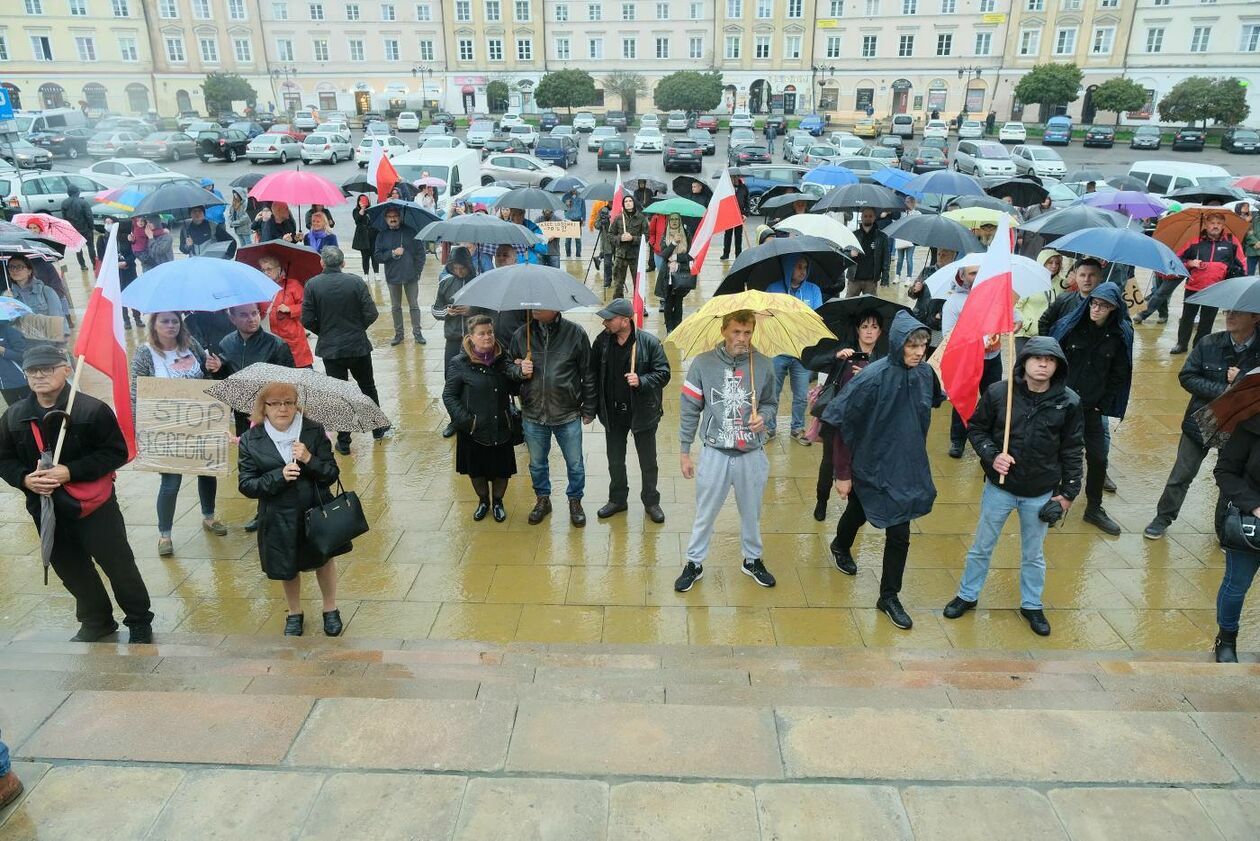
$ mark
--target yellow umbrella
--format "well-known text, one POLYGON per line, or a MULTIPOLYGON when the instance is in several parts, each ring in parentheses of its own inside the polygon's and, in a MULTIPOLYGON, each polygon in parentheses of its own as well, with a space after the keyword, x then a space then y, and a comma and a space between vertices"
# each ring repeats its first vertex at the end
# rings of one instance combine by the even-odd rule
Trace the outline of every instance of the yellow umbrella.
POLYGON ((985 225, 992 225, 997 226, 1003 216, 1007 216, 1011 227, 1018 227, 1019 220, 1017 215, 1018 211, 1013 207, 1009 213, 986 207, 971 207, 967 208, 959 208, 940 214, 945 218, 950 219, 968 228, 973 230, 985 225))

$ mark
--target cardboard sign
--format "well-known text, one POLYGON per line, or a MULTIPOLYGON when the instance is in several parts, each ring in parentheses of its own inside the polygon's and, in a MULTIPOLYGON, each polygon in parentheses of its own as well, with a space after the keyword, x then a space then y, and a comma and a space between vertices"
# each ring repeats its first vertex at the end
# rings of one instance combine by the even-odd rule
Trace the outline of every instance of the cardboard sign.
POLYGON ((50 316, 35 314, 29 314, 16 319, 14 324, 24 337, 30 340, 61 343, 66 341, 67 332, 65 319, 61 316, 50 316))
POLYGON ((544 239, 549 240, 560 238, 581 238, 581 224, 577 221, 541 221, 537 223, 543 235, 544 239))
POLYGON ((949 335, 944 335, 940 344, 933 349, 926 362, 936 373, 938 381, 943 382, 941 366, 945 350, 948 344, 949 339, 949 335))
POLYGON ((1147 300, 1146 296, 1137 280, 1135 275, 1135 277, 1129 278, 1125 287, 1123 298, 1128 308, 1130 317, 1134 317, 1144 310, 1146 306, 1147 300))
POLYGON ((230 408, 203 392, 208 382, 200 379, 178 379, 143 377, 137 379, 137 404, 136 433, 138 454, 131 466, 143 471, 225 477, 229 474, 230 408))

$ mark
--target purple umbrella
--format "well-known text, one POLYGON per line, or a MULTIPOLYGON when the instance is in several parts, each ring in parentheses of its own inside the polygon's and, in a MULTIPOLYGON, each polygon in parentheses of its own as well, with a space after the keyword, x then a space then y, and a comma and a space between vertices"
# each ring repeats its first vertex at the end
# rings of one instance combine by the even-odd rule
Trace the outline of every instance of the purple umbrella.
POLYGON ((1088 193, 1080 197, 1078 203, 1093 207, 1115 211, 1136 219, 1157 218, 1169 209, 1161 199, 1143 192, 1122 190, 1115 191, 1088 193))

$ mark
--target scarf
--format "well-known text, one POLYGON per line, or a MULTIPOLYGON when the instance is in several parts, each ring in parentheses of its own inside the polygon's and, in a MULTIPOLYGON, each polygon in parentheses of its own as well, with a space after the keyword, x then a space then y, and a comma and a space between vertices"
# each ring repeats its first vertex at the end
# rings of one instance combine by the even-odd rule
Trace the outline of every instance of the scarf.
POLYGON ((686 231, 681 222, 681 217, 671 214, 667 219, 667 223, 664 238, 665 242, 671 242, 676 244, 675 254, 687 251, 689 247, 686 231))
POLYGON ((282 431, 273 426, 269 420, 264 420, 264 428, 267 435, 271 439, 283 461, 287 464, 294 461, 293 450, 293 444, 299 439, 302 429, 303 418, 301 412, 297 412, 292 423, 287 430, 282 431))

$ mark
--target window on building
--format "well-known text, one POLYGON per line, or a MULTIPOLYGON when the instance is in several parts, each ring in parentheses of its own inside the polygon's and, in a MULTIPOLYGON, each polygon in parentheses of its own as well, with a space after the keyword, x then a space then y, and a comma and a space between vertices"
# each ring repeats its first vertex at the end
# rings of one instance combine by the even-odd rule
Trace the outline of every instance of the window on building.
POLYGON ((1193 29, 1190 45, 1190 52, 1199 53, 1207 52, 1211 33, 1211 27, 1207 26, 1196 26, 1193 29))
POLYGON ((1165 27, 1153 27, 1147 29, 1146 36, 1146 44, 1145 51, 1148 53, 1161 53, 1165 32, 1165 27))
POLYGON ((202 61, 206 63, 219 63, 219 55, 217 39, 210 37, 203 37, 199 39, 199 50, 202 61))
POLYGON ((308 3, 309 14, 310 20, 325 20, 324 8, 322 3, 308 3))
POLYGON ((348 42, 349 56, 351 61, 360 62, 365 61, 365 45, 363 39, 350 39, 348 42))
POLYGON ((689 59, 702 59, 704 51, 704 42, 702 36, 691 36, 688 42, 688 55, 689 59))
POLYGON ((948 56, 952 54, 952 43, 953 35, 949 33, 938 34, 936 50, 936 56, 948 56))
POLYGON ((324 39, 316 39, 312 41, 312 54, 315 61, 329 61, 329 55, 328 41, 324 39))
POLYGON ((42 0, 25 0, 25 10, 28 15, 42 15, 43 11, 42 0))
POLYGON ((357 21, 361 19, 361 14, 360 5, 357 3, 347 3, 345 6, 345 15, 347 21, 357 21))
POLYGON ((825 43, 825 56, 829 59, 837 59, 841 57, 842 41, 842 36, 832 35, 827 35, 825 43))
POLYGON ((957 0, 941 0, 940 5, 940 10, 941 14, 954 14, 956 11, 956 4, 957 0))
POLYGON ((556 39, 555 44, 556 60, 570 60, 571 56, 571 46, 570 39, 566 37, 556 39))
POLYGON ((1036 29, 1026 29, 1021 31, 1019 45, 1019 55, 1024 56, 1036 56, 1039 50, 1040 30, 1036 29))
POLYGON ((1115 29, 1114 27, 1095 27, 1091 49, 1091 53, 1097 55, 1107 55, 1111 53, 1113 48, 1115 29))
POLYGON ((487 61, 500 62, 504 61, 503 44, 502 39, 498 38, 491 38, 487 40, 487 61))
POLYGON ((655 37, 655 57, 658 59, 670 59, 670 39, 667 37, 655 37))
POLYGON ((588 20, 593 21, 598 21, 602 20, 602 5, 599 3, 588 3, 587 12, 588 10, 588 20))
POLYGON ((491 22, 496 22, 501 20, 501 0, 485 0, 484 8, 485 20, 491 22))
MULTIPOLYGON (((176 19, 178 16, 178 9, 177 0, 159 0, 158 7, 159 18, 164 19, 176 19)), ((273 3, 273 16, 278 19, 282 19, 274 7, 282 7, 285 11, 285 17, 287 17, 287 7, 285 3, 273 3)))
POLYGON ((380 7, 382 21, 392 21, 396 20, 396 8, 394 4, 390 3, 383 3, 380 7))
POLYGON ((1082 0, 1061 0, 1063 10, 1070 11, 1080 10, 1082 2, 1082 0))
POLYGON ((726 17, 729 19, 743 18, 743 0, 727 0, 726 5, 726 17))
POLYGON ((514 17, 517 22, 527 22, 531 20, 531 4, 530 0, 515 0, 514 9, 514 17))
POLYGON ((802 44, 802 37, 798 35, 789 35, 785 37, 784 48, 784 58, 790 60, 798 60, 801 58, 802 44))
POLYGON ((867 58, 875 57, 877 53, 878 43, 878 36, 874 35, 864 35, 862 38, 862 48, 861 53, 862 57, 867 58))
POLYGON ((192 9, 194 18, 202 20, 208 20, 212 18, 211 4, 209 0, 191 0, 192 9))
POLYGON ((987 56, 991 54, 992 42, 992 32, 979 32, 975 34, 974 49, 974 55, 979 56, 987 56))
POLYGON ((0 61, 9 61, 10 59, 9 51, 7 41, 7 37, 3 35, 0 35, 0 61))
POLYGON ((691 2, 689 5, 689 18, 692 20, 701 20, 704 16, 704 7, 702 3, 698 2, 691 2))
POLYGON ((594 60, 603 60, 603 38, 588 38, 588 58, 594 60))
POLYGON ((622 38, 622 55, 623 59, 637 59, 637 39, 630 37, 622 38))
MULTIPOLYGON (((274 20, 281 21, 288 20, 289 18, 287 2, 283 2, 283 0, 278 0, 272 3, 272 13, 274 20)), ((175 0, 170 0, 173 8, 175 0)), ((173 13, 171 16, 176 17, 173 13)))
POLYGON ((400 50, 400 41, 396 39, 384 39, 383 44, 384 59, 388 61, 399 61, 401 57, 400 50))
POLYGON ((1101 8, 1115 8, 1119 6, 1119 0, 1100 0, 1099 4, 1101 8))
POLYGON ((118 39, 120 59, 125 62, 135 62, 139 61, 138 48, 138 42, 136 38, 128 37, 122 37, 118 39))
POLYGON ((771 58, 771 41, 770 36, 762 35, 758 35, 754 37, 754 59, 765 60, 771 58))
POLYGON ((416 21, 427 22, 432 21, 432 6, 428 3, 417 3, 415 7, 416 21))
POLYGON ((634 3, 630 2, 623 2, 621 5, 621 20, 626 21, 634 21, 636 18, 636 7, 634 3))
POLYGON ((1158 7, 1159 6, 1167 6, 1170 4, 1170 0, 1153 0, 1153 5, 1158 7))
POLYGON ((755 9, 755 17, 758 19, 771 19, 773 16, 773 0, 756 0, 755 9))
POLYGON ((433 40, 427 39, 423 39, 418 42, 420 60, 430 62, 435 60, 435 52, 433 40))
POLYGON ((228 0, 228 15, 231 20, 243 20, 247 19, 247 12, 245 0, 228 0))
POLYGON ((87 15, 87 5, 86 0, 69 0, 69 12, 71 16, 86 17, 87 15))
POLYGON ((569 8, 567 4, 562 3, 554 5, 554 10, 555 20, 561 22, 567 22, 569 19, 569 8))
POLYGON ((1240 46, 1239 48, 1241 52, 1256 52, 1260 51, 1260 24, 1250 24, 1242 27, 1241 33, 1240 46))
POLYGON ((176 36, 168 36, 164 38, 167 58, 170 63, 182 63, 186 61, 185 47, 182 37, 176 36))
POLYGON ((1075 53, 1076 47, 1077 30, 1074 28, 1061 28, 1056 31, 1055 50, 1055 55, 1070 55, 1075 53))
POLYGON ((918 11, 918 0, 902 0, 902 15, 909 16, 916 15, 918 11))
POLYGON ((738 35, 727 35, 725 39, 725 50, 724 55, 727 60, 737 60, 741 58, 742 44, 742 37, 738 35))
POLYGON ((517 61, 528 62, 532 61, 532 39, 528 38, 518 38, 516 41, 517 61))
POLYGON ((125 18, 130 16, 129 0, 112 0, 111 5, 112 12, 114 17, 125 18))
POLYGON ((915 36, 911 35, 901 35, 899 41, 899 46, 898 53, 899 57, 912 57, 914 53, 915 36))
POLYGON ((1026 0, 1026 9, 1029 11, 1044 11, 1044 0, 1026 0))
POLYGON ((995 11, 996 0, 980 0, 979 7, 979 11, 982 13, 990 13, 995 11))
POLYGON ((95 41, 93 37, 89 36, 76 36, 74 40, 79 61, 84 62, 95 62, 97 59, 95 41))
POLYGON ((471 0, 455 0, 454 9, 455 7, 455 18, 457 22, 466 22, 471 21, 471 0))
POLYGON ((289 39, 277 39, 275 43, 276 48, 277 60, 282 61, 291 62, 295 60, 294 55, 295 55, 293 41, 289 39))
POLYGON ((460 38, 457 43, 457 50, 459 62, 472 62, 475 56, 473 39, 460 38))
POLYGON ((879 0, 866 0, 865 6, 866 8, 866 15, 869 17, 874 17, 879 15, 879 0))
POLYGON ((50 62, 54 60, 49 36, 33 35, 30 38, 34 60, 42 62, 50 62))
POLYGON ((799 19, 803 17, 803 0, 787 0, 787 10, 786 17, 792 19, 799 19))
POLYGON ((829 14, 831 18, 839 18, 844 16, 844 6, 845 0, 830 0, 829 5, 829 14))
POLYGON ((670 15, 668 2, 658 2, 656 5, 656 20, 669 20, 670 15))
POLYGON ((233 51, 234 59, 237 63, 248 64, 253 62, 252 47, 252 43, 250 39, 246 38, 235 38, 233 41, 233 51))

